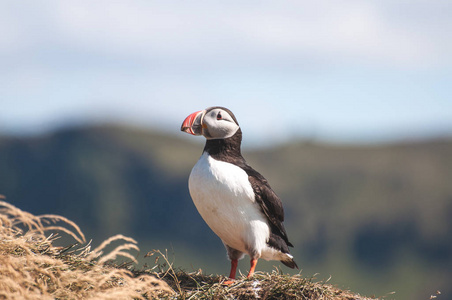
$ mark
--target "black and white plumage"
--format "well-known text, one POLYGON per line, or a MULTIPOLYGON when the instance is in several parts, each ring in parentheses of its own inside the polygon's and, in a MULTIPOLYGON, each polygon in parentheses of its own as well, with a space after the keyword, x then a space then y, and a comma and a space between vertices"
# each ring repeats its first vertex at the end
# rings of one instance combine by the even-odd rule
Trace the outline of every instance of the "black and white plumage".
POLYGON ((283 223, 284 219, 284 213, 281 201, 271 188, 266 179, 259 173, 247 164, 241 153, 242 132, 236 119, 231 111, 223 107, 212 107, 205 110, 193 113, 186 118, 182 125, 181 130, 194 135, 202 135, 207 139, 202 155, 192 170, 189 179, 189 190, 195 206, 209 227, 218 235, 225 245, 231 264, 230 278, 234 279, 238 261, 247 253, 251 259, 251 268, 248 276, 252 275, 258 259, 273 260, 278 260, 290 268, 298 268, 288 247, 293 245, 289 242, 283 223))

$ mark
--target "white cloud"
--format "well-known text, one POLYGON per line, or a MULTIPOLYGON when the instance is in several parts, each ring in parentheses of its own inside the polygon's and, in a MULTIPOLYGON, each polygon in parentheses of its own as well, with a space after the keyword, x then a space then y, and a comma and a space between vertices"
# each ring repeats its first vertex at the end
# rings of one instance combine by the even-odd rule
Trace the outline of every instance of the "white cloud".
POLYGON ((3 23, 11 23, 2 27, 3 44, 29 46, 23 41, 34 42, 42 47, 43 40, 50 47, 58 45, 76 50, 105 54, 138 56, 145 58, 211 60, 226 59, 252 60, 258 58, 278 58, 290 56, 296 59, 317 58, 321 61, 352 61, 358 59, 379 63, 410 65, 431 65, 450 63, 452 20, 443 11, 451 8, 440 1, 353 1, 339 2, 331 0, 321 1, 246 1, 221 3, 200 1, 109 1, 105 0, 91 1, 79 1, 29 2, 27 12, 19 2, 13 10, 10 6, 2 15, 3 23))

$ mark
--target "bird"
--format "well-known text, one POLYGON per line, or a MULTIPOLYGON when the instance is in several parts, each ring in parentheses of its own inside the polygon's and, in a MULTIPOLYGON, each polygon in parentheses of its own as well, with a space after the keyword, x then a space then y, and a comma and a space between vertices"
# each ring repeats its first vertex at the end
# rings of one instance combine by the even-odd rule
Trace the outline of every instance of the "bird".
POLYGON ((281 200, 272 189, 266 179, 249 165, 241 154, 242 131, 236 118, 229 109, 219 106, 214 106, 191 114, 182 122, 181 131, 193 135, 206 137, 206 142, 201 156, 191 171, 188 182, 190 195, 200 215, 211 229, 222 241, 226 249, 227 256, 231 263, 229 278, 224 284, 232 284, 236 278, 238 260, 242 259, 247 254, 250 258, 250 267, 247 277, 252 277, 259 259, 280 261, 285 265, 293 269, 298 267, 289 251, 289 247, 294 247, 289 241, 283 222, 284 218, 284 211, 281 200))

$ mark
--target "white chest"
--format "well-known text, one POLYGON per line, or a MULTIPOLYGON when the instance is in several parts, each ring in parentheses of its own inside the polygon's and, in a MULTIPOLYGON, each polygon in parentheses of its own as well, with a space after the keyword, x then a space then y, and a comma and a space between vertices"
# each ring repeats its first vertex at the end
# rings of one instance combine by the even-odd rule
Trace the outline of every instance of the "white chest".
POLYGON ((244 170, 232 164, 215 160, 206 153, 204 153, 192 170, 189 180, 189 187, 191 196, 196 207, 203 218, 209 226, 225 243, 234 248, 245 252, 246 248, 251 244, 264 242, 267 240, 269 233, 268 225, 258 206, 255 202, 255 196, 251 185, 248 180, 248 176, 244 170))

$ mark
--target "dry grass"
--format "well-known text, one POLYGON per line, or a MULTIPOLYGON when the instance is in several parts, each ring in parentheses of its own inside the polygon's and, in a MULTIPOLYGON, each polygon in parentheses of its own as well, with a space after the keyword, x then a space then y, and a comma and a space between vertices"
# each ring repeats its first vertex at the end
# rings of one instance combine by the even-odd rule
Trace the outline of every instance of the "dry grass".
POLYGON ((45 232, 61 231, 71 236, 80 244, 85 241, 85 237, 77 225, 64 217, 53 215, 36 216, 23 211, 4 201, 0 201, 0 299, 133 299, 145 299, 163 297, 173 293, 172 289, 163 281, 158 279, 153 274, 143 274, 136 276, 129 270, 115 266, 112 262, 117 256, 127 257, 135 261, 135 257, 126 251, 132 249, 139 250, 134 240, 120 235, 110 238, 91 252, 89 244, 83 247, 72 245, 68 247, 56 247, 51 244, 59 237, 52 233, 46 237, 45 232), (103 254, 105 246, 112 242, 122 239, 126 242, 107 254, 103 254), (70 225, 71 230, 64 226, 70 225))
MULTIPOLYGON (((342 290, 326 282, 317 282, 312 278, 304 278, 300 275, 291 276, 275 270, 271 273, 256 272, 253 278, 248 279, 243 274, 234 284, 227 286, 222 283, 229 279, 223 276, 203 275, 201 270, 191 273, 174 269, 172 264, 168 259, 168 255, 159 251, 151 251, 147 256, 157 255, 155 262, 160 261, 158 273, 152 273, 168 283, 176 293, 171 299, 239 299, 247 300, 256 299, 275 299, 330 300, 367 300, 378 299, 362 296, 348 291, 342 290)), ((152 270, 135 272, 136 275, 149 274, 152 270)))
POLYGON ((227 278, 220 276, 204 275, 199 272, 193 273, 186 273, 182 271, 178 271, 174 275, 161 278, 166 281, 174 290, 178 291, 177 295, 175 299, 268 299, 301 299, 324 300, 366 300, 375 299, 358 295, 351 292, 342 290, 323 282, 315 282, 310 278, 303 278, 300 276, 292 276, 280 274, 276 271, 269 273, 265 273, 257 272, 251 280, 244 277, 238 279, 232 286, 226 286, 222 284, 227 278))
POLYGON ((175 269, 168 259, 168 254, 154 250, 145 256, 155 256, 155 266, 139 271, 130 269, 131 265, 137 259, 128 251, 133 250, 139 251, 136 241, 128 237, 117 235, 108 239, 92 251, 89 244, 81 246, 85 241, 85 237, 77 225, 64 217, 53 215, 36 216, 23 211, 4 201, 0 201, 0 299, 155 299, 302 299, 333 300, 365 300, 372 299, 339 289, 325 282, 316 282, 311 278, 303 278, 299 275, 291 276, 274 271, 270 274, 257 272, 253 278, 248 279, 243 276, 229 286, 222 284, 227 278, 221 276, 203 275, 201 271, 189 273, 175 269), (46 235, 44 233, 60 231, 74 238, 78 243, 67 247, 57 247, 52 244, 59 236, 53 233, 46 235), (116 241, 124 241, 109 253, 105 253, 105 247, 116 241), (130 259, 131 263, 116 265, 113 261, 119 256, 130 259))

